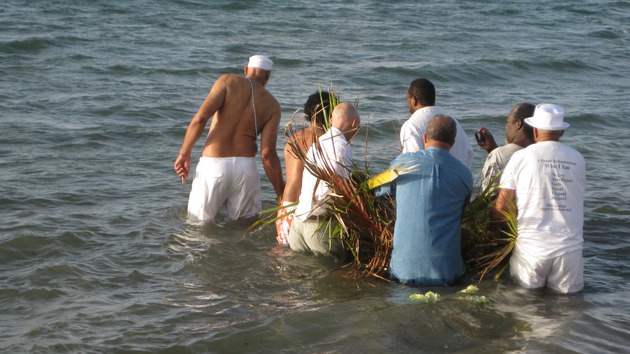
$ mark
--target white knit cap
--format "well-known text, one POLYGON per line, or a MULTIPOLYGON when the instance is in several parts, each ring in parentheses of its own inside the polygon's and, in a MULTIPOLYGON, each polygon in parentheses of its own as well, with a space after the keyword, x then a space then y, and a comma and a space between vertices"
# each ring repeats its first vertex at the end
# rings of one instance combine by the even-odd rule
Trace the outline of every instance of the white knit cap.
POLYGON ((273 63, 271 59, 270 60, 267 56, 261 55, 254 55, 249 58, 249 62, 247 66, 249 67, 258 68, 269 71, 273 70, 272 69, 273 63))

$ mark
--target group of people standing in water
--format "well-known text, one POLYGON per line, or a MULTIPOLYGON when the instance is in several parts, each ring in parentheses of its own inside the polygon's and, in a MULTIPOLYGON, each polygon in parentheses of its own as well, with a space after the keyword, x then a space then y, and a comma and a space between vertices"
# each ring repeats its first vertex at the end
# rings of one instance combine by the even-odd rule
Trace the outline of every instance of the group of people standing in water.
MULTIPOLYGON (((305 117, 311 122, 310 126, 293 134, 284 149, 286 185, 276 147, 281 112, 280 103, 264 88, 271 75, 273 63, 267 56, 251 56, 244 70, 245 76, 226 74, 219 77, 190 123, 174 168, 184 183, 190 172, 192 148, 212 118, 202 155, 196 168, 188 205, 188 218, 197 221, 211 221, 225 204, 229 220, 256 216, 261 210, 260 178, 254 160, 257 150, 257 136, 261 136, 261 157, 265 172, 283 206, 280 213, 287 213, 278 222, 278 242, 296 251, 340 255, 342 246, 324 234, 319 226, 326 213, 327 184, 317 176, 313 168, 326 168, 348 179, 352 158, 351 142, 359 130, 361 119, 358 111, 351 103, 341 102, 330 111, 329 92, 317 92, 310 96, 304 106, 305 117)), ((492 134, 484 127, 475 132, 476 143, 489 153, 482 171, 482 186, 497 182, 498 191, 492 213, 498 223, 503 220, 505 211, 516 210, 519 235, 510 262, 512 279, 525 288, 548 288, 561 293, 573 293, 583 289, 583 208, 585 188, 585 163, 581 153, 558 141, 570 124, 564 122, 564 110, 558 105, 520 103, 515 105, 507 118, 505 129, 506 145, 498 147, 492 134)), ((375 189, 377 195, 389 194, 395 197, 396 205, 393 251, 389 270, 391 278, 410 285, 452 285, 466 271, 461 254, 461 219, 463 210, 471 198, 473 183, 471 170, 473 149, 461 124, 435 104, 435 87, 429 80, 421 78, 412 81, 407 91, 407 104, 412 115, 400 129, 401 154, 393 160, 390 167, 406 166, 415 168, 396 179, 375 189)))

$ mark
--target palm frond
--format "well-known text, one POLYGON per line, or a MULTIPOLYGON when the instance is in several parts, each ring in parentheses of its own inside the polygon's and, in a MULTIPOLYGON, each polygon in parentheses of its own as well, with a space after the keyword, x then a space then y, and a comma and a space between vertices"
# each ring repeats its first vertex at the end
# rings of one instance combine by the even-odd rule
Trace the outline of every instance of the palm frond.
POLYGON ((266 227, 270 225, 274 225, 277 220, 284 218, 288 215, 294 214, 295 210, 295 206, 299 203, 295 202, 293 203, 284 205, 280 205, 263 210, 259 213, 260 217, 255 221, 244 231, 244 235, 246 235, 254 230, 260 229, 266 227), (284 209, 290 209, 284 213, 279 215, 278 211, 284 209))
MULTIPOLYGON (((515 246, 518 235, 517 214, 517 210, 513 201, 508 204, 507 210, 501 210, 500 212, 503 219, 500 230, 501 236, 493 239, 486 243, 480 246, 484 251, 481 256, 471 259, 469 263, 475 264, 480 277, 479 282, 483 279, 485 275, 503 263, 508 260, 515 246)), ((495 276, 495 280, 501 276, 507 265, 505 265, 495 276)))

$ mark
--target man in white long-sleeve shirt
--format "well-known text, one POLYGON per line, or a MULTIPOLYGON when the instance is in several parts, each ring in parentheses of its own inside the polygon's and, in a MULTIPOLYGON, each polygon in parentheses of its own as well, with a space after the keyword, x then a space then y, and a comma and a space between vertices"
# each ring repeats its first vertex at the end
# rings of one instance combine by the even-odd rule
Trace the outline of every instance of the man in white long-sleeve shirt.
MULTIPOLYGON (((424 150, 423 136, 426 132, 427 125, 432 118, 439 114, 446 114, 441 108, 435 105, 435 87, 428 79, 420 78, 411 82, 407 94, 407 104, 412 115, 402 126, 400 132, 400 142, 402 146, 402 153, 424 150)), ((473 149, 461 124, 455 120, 457 128, 457 133, 455 143, 449 152, 471 170, 472 165, 473 149)))

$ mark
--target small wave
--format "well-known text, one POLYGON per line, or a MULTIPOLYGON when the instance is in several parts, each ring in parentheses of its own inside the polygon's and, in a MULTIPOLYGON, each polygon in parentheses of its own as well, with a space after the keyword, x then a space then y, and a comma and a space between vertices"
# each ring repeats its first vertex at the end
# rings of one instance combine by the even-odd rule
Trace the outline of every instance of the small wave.
POLYGON ((60 298, 67 295, 67 293, 61 290, 47 287, 34 287, 24 290, 13 287, 0 289, 0 297, 6 299, 10 298, 15 299, 20 299, 21 303, 31 302, 29 303, 45 302, 49 302, 60 298))
POLYGON ((217 7, 219 10, 230 11, 244 11, 249 9, 256 5, 253 4, 248 1, 230 1, 223 4, 218 5, 217 7))
POLYGON ((624 37, 624 34, 619 32, 619 31, 612 29, 608 29, 604 30, 594 31, 590 33, 589 32, 589 37, 602 39, 611 40, 616 39, 620 39, 624 37))
POLYGON ((7 42, 0 44, 0 53, 11 54, 38 54, 43 50, 56 45, 55 40, 48 38, 39 38, 31 38, 7 42))

